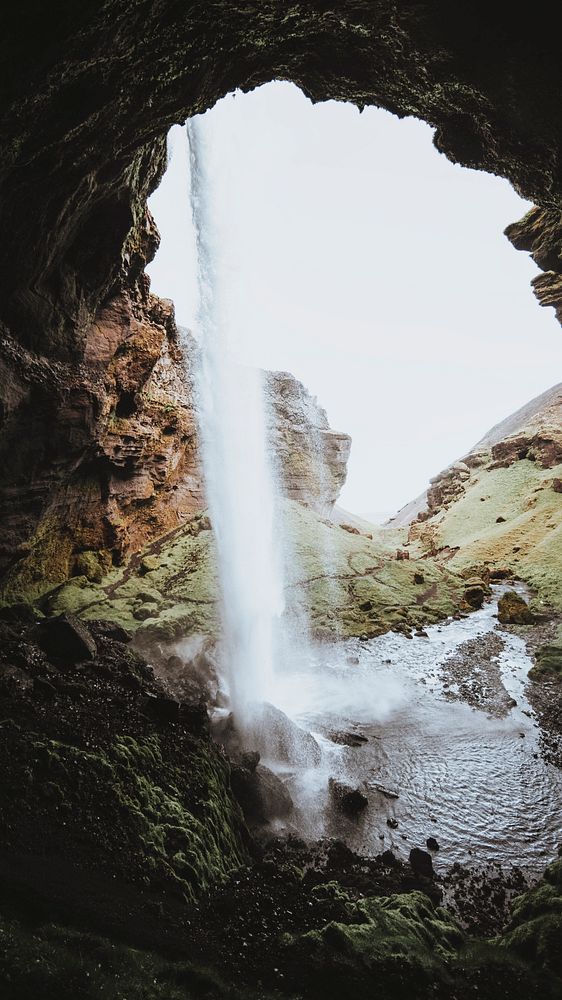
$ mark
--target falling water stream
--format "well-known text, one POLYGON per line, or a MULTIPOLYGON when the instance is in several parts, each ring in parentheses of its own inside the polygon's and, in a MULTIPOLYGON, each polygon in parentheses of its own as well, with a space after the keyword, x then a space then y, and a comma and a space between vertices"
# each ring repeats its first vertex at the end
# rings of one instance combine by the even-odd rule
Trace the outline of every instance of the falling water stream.
POLYGON ((276 541, 273 478, 268 456, 261 372, 238 365, 230 354, 227 325, 222 314, 218 248, 219 227, 207 163, 209 142, 203 120, 195 117, 187 123, 191 173, 191 204, 197 248, 199 298, 198 331, 201 353, 199 380, 199 405, 203 461, 208 505, 216 539, 222 610, 222 661, 228 682, 231 706, 239 728, 250 728, 255 705, 266 700, 273 682, 278 628, 284 605, 281 555, 276 541))

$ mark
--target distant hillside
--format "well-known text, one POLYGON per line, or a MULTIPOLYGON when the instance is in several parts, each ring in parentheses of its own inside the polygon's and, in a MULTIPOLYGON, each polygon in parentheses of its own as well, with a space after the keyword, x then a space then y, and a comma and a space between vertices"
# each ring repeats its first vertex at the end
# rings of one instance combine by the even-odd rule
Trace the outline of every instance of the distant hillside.
POLYGON ((540 601, 562 608, 562 384, 557 384, 494 427, 461 459, 433 478, 425 494, 405 507, 389 524, 408 532, 408 542, 454 570, 462 571, 470 566, 488 566, 490 570, 505 569, 529 583, 536 591, 540 601))

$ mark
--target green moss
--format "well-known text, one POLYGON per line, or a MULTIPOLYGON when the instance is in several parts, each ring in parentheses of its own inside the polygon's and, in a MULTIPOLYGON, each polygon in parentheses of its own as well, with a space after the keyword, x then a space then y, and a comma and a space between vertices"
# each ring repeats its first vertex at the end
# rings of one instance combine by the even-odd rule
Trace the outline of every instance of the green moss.
POLYGON ((421 541, 427 551, 445 550, 448 568, 461 571, 466 568, 484 565, 509 568, 515 576, 527 582, 538 594, 537 610, 544 610, 544 604, 562 611, 562 506, 559 495, 551 489, 552 479, 562 477, 562 464, 545 470, 538 463, 525 459, 516 461, 506 468, 479 467, 472 470, 461 497, 423 524, 412 526, 411 536, 421 541))
POLYGON ((100 583, 111 567, 111 554, 106 550, 97 551, 89 550, 78 554, 74 561, 74 573, 79 576, 84 576, 90 581, 96 583, 100 583))
POLYGON ((70 576, 74 543, 72 537, 55 516, 47 516, 42 519, 37 530, 29 543, 29 552, 11 568, 7 572, 3 578, 0 589, 0 602, 7 604, 16 603, 20 601, 31 602, 38 598, 50 588, 59 584, 70 576))
POLYGON ((102 866, 127 867, 127 875, 175 892, 192 901, 246 858, 239 837, 241 825, 239 809, 230 796, 227 764, 213 745, 205 741, 197 741, 181 767, 163 754, 160 736, 156 734, 135 739, 125 735, 103 749, 88 750, 54 740, 28 738, 22 733, 12 750, 13 764, 4 776, 5 798, 3 805, 5 828, 18 847, 18 829, 27 830, 31 811, 46 829, 60 829, 60 842, 71 845, 71 849, 102 866))
POLYGON ((526 893, 516 898, 512 906, 512 920, 507 930, 499 940, 499 945, 513 950, 523 958, 539 967, 562 976, 562 859, 548 867, 540 884, 526 893))
MULTIPOLYGON (((424 586, 415 584, 416 550, 409 561, 396 560, 396 533, 374 529, 374 538, 352 533, 326 521, 294 501, 284 502, 282 528, 288 549, 286 599, 287 613, 301 620, 306 615, 314 632, 331 636, 378 635, 396 626, 412 628, 438 621, 455 612, 463 599, 464 581, 454 574, 424 558, 423 566, 424 586)), ((218 626, 218 584, 214 538, 206 515, 199 515, 171 534, 151 544, 127 565, 112 569, 98 586, 85 576, 74 578, 44 598, 44 609, 53 614, 69 610, 86 618, 103 618, 116 621, 127 629, 165 642, 196 632, 215 634, 218 626)))
POLYGON ((530 677, 535 678, 545 674, 562 676, 562 626, 557 629, 557 634, 554 641, 539 647, 536 653, 536 661, 534 666, 529 673, 530 677))
POLYGON ((405 987, 442 979, 445 973, 445 962, 453 957, 463 942, 463 935, 446 911, 433 906, 430 900, 420 891, 395 896, 366 898, 355 905, 352 923, 331 922, 323 928, 287 940, 288 947, 295 949, 311 972, 316 985, 324 984, 327 997, 337 995, 345 982, 349 988, 360 989, 374 988, 383 975, 387 980, 388 995, 392 995, 392 983, 405 987))

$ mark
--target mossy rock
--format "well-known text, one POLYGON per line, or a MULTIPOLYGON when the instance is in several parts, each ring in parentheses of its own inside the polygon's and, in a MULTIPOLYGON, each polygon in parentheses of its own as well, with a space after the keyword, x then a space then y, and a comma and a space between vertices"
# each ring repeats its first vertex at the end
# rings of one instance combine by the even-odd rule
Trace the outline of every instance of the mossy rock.
POLYGON ((533 680, 542 675, 549 675, 562 677, 562 627, 560 627, 553 642, 544 645, 538 648, 535 655, 535 664, 529 674, 533 680))
MULTIPOLYGON (((351 534, 294 501, 284 501, 281 506, 279 530, 286 547, 286 615, 298 621, 308 620, 313 634, 329 637, 376 636, 401 623, 412 628, 442 620, 460 608, 466 583, 456 575, 424 558, 423 567, 424 589, 417 584, 415 550, 408 561, 395 560, 396 533, 373 529, 372 539, 363 534, 351 534)), ((198 515, 171 533, 155 541, 121 567, 111 567, 100 582, 99 553, 83 553, 76 567, 81 573, 42 596, 42 606, 49 615, 70 611, 88 619, 110 619, 141 636, 162 641, 173 641, 194 633, 216 635, 219 625, 219 584, 214 536, 207 515, 198 515)))
POLYGON ((355 904, 350 923, 331 922, 324 927, 287 940, 287 946, 301 955, 307 978, 314 983, 315 996, 320 987, 327 997, 343 996, 345 990, 375 990, 385 981, 385 996, 406 996, 401 991, 412 990, 447 977, 445 962, 454 957, 464 940, 463 934, 451 916, 442 908, 436 908, 424 893, 416 891, 392 896, 367 898, 355 904))
POLYGON ((503 947, 510 948, 527 961, 562 977, 562 859, 548 867, 539 885, 515 899, 512 908, 512 920, 499 942, 503 947))
POLYGON ((30 834, 29 813, 33 810, 37 824, 44 827, 46 846, 59 830, 60 849, 109 870, 144 882, 194 902, 210 885, 246 860, 240 836, 241 814, 230 793, 228 765, 220 753, 207 739, 193 741, 184 761, 173 760, 164 751, 160 734, 115 737, 107 746, 87 749, 54 739, 39 738, 22 731, 10 734, 10 763, 4 774, 3 815, 10 848, 21 850, 30 834))
POLYGON ((498 602, 498 620, 503 624, 529 625, 534 623, 535 617, 528 605, 522 597, 514 591, 506 591, 500 598, 498 602))

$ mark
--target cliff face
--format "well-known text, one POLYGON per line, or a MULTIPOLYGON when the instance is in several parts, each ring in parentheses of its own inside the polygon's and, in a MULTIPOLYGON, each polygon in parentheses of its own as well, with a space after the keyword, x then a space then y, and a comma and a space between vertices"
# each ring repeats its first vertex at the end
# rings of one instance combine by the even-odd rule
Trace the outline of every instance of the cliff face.
POLYGON ((285 372, 266 372, 265 377, 265 388, 270 420, 270 434, 283 493, 289 499, 298 501, 326 516, 330 514, 345 482, 351 443, 349 435, 333 431, 329 425, 326 412, 295 377, 285 372))
POLYGON ((25 348, 6 336, 0 366, 4 405, 0 443, 0 506, 3 528, 1 553, 2 591, 6 594, 35 596, 77 572, 95 580, 156 534, 177 526, 179 519, 200 510, 203 505, 191 387, 185 374, 172 305, 151 295, 145 282, 138 288, 123 292, 108 302, 85 332, 83 361, 53 360, 25 348))
MULTIPOLYGON (((171 304, 150 294, 146 279, 109 301, 85 332, 82 363, 44 358, 6 337, 0 371, 4 402, 0 455, 0 512, 4 529, 0 554, 0 593, 5 599, 34 598, 74 575, 97 582, 157 537, 176 528, 206 508, 197 432, 197 417, 194 391, 198 353, 194 339, 184 330, 180 340, 171 304)), ((272 416, 271 433, 284 494, 328 514, 344 482, 351 438, 331 431, 324 412, 296 379, 287 374, 265 373, 265 386, 272 416)))
MULTIPOLYGON (((558 384, 535 399, 488 432, 464 458, 432 479, 424 503, 413 510, 408 536, 411 543, 421 544, 427 554, 454 570, 476 565, 489 568, 490 573, 505 571, 526 581, 536 590, 539 600, 562 609, 562 384, 558 384)), ((398 515, 397 524, 407 523, 398 515)))

